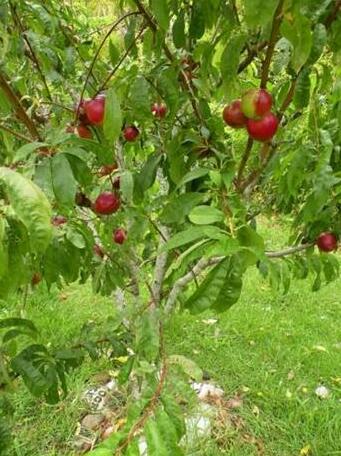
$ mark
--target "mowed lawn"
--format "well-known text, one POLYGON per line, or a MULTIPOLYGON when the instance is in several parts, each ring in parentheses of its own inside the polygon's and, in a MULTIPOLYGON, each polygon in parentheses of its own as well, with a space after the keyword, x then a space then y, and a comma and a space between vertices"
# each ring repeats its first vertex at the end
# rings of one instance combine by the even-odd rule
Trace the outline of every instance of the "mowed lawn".
MULTIPOLYGON (((186 313, 175 316, 166 329, 167 352, 182 354, 196 361, 199 366, 210 374, 211 378, 225 390, 227 397, 242 395, 242 406, 235 411, 243 424, 240 430, 226 429, 225 435, 220 435, 220 446, 209 440, 200 443, 191 453, 200 456, 217 456, 221 455, 246 456, 256 455, 275 456, 324 456, 341 455, 341 280, 328 285, 316 293, 311 293, 311 281, 294 281, 287 296, 274 293, 255 268, 247 273, 241 299, 231 310, 218 316, 210 312, 195 317, 186 313), (314 391, 321 384, 329 389, 328 398, 320 399, 314 391)), ((79 418, 84 410, 81 397, 88 379, 98 372, 110 369, 110 362, 104 360, 97 362, 87 362, 70 376, 68 398, 54 408, 34 399, 21 385, 14 396, 16 411, 15 418, 16 456, 70 456, 74 454, 70 445, 79 418)), ((85 320, 103 320, 114 311, 113 300, 92 295, 90 287, 73 286, 61 291, 54 290, 49 296, 42 285, 27 303, 27 317, 32 318, 41 332, 42 341, 57 345, 61 341, 73 341, 85 320)), ((270 221, 262 224, 262 230, 270 239, 268 249, 285 245, 286 233, 270 221)))

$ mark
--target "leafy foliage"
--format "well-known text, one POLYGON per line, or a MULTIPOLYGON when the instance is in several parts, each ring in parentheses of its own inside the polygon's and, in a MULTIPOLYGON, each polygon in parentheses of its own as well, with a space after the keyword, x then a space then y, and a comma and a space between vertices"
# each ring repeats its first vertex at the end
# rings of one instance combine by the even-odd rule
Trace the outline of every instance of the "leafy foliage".
MULTIPOLYGON (((338 277, 339 264, 334 255, 314 252, 315 239, 323 232, 341 233, 340 201, 341 139, 341 81, 337 65, 340 60, 340 16, 332 1, 235 1, 199 0, 191 3, 180 0, 122 0, 116 4, 121 17, 102 34, 101 20, 91 17, 80 1, 69 5, 54 0, 23 2, 5 0, 0 7, 1 28, 0 105, 0 209, 0 297, 32 288, 41 280, 49 287, 91 280, 95 292, 114 296, 120 318, 109 322, 104 339, 116 356, 128 359, 118 377, 126 383, 132 370, 144 386, 139 402, 128 407, 128 419, 124 429, 92 454, 108 454, 123 445, 125 454, 137 454, 136 434, 143 427, 150 455, 182 454, 179 443, 183 430, 179 413, 164 397, 158 370, 165 362, 161 324, 178 302, 195 314, 206 310, 225 311, 238 301, 247 269, 255 264, 276 290, 287 292, 292 278, 303 279, 314 273, 314 290, 338 277), (281 123, 277 135, 261 145, 247 137, 246 129, 224 129, 221 108, 250 88, 260 87, 273 93, 273 109, 281 123), (274 252, 257 230, 257 214, 282 213, 292 221, 291 248, 274 252), (102 192, 114 193, 120 207, 99 216, 93 203, 102 192), (106 106, 96 122, 91 122, 84 109, 91 98, 106 106), (140 132, 133 140, 125 140, 121 130, 132 125, 140 132), (128 236, 122 244, 112 241, 115 230, 124 229, 128 236)), ((66 391, 66 374, 80 363, 87 352, 93 359, 101 353, 89 327, 82 329, 84 338, 75 348, 47 347, 39 343, 39 334, 32 323, 18 317, 1 320, 2 342, 0 352, 6 385, 19 374, 33 394, 55 404, 66 391)))

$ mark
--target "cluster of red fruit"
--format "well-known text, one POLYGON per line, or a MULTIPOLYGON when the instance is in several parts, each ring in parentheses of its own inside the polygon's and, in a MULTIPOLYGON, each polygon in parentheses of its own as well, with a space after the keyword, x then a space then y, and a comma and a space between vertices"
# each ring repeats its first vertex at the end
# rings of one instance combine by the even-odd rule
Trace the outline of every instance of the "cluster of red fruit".
POLYGON ((251 89, 244 94, 241 100, 236 100, 224 108, 223 113, 223 118, 227 125, 233 128, 246 128, 250 137, 257 141, 266 142, 272 139, 278 129, 279 121, 276 115, 271 112, 272 102, 272 96, 265 89, 251 89))
MULTIPOLYGON (((92 133, 88 126, 99 126, 103 124, 105 112, 105 94, 100 94, 89 100, 82 100, 76 108, 79 122, 75 130, 79 137, 86 139, 92 139, 92 133)), ((133 142, 139 137, 139 131, 137 127, 133 125, 128 125, 123 130, 123 136, 127 142, 133 142)), ((151 112, 154 117, 161 119, 165 117, 167 112, 167 106, 161 103, 154 103, 151 107, 151 112)))

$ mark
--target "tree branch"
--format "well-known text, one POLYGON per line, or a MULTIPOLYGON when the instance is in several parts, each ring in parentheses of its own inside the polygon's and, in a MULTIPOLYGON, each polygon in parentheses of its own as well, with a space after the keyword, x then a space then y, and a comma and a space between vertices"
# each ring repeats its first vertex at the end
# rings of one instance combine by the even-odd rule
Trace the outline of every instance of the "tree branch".
POLYGON ((15 8, 10 1, 10 7, 14 22, 17 26, 25 42, 29 49, 31 56, 31 58, 36 67, 41 79, 46 91, 48 97, 51 102, 52 100, 52 96, 47 83, 45 76, 43 72, 36 54, 27 36, 25 29, 17 12, 15 8))
POLYGON ((269 45, 268 44, 266 55, 262 68, 261 84, 260 87, 265 89, 268 81, 269 75, 270 66, 275 47, 280 26, 282 19, 282 13, 284 2, 284 0, 280 0, 274 14, 272 25, 272 28, 270 36, 269 45))
POLYGON ((141 29, 127 49, 121 58, 113 69, 107 77, 103 84, 102 85, 98 90, 96 93, 96 95, 105 89, 107 85, 111 78, 112 78, 123 62, 129 54, 132 49, 135 45, 138 40, 142 35, 146 27, 144 24, 141 29))
POLYGON ((165 244, 169 238, 169 228, 162 226, 159 228, 161 232, 159 243, 159 253, 156 259, 154 272, 154 276, 152 285, 151 290, 155 306, 158 307, 160 303, 161 299, 163 282, 166 270, 168 255, 168 250, 162 251, 162 248, 165 244))
POLYGON ((37 139, 42 142, 40 135, 35 125, 32 120, 27 114, 20 101, 14 92, 1 71, 0 72, 0 87, 3 91, 6 97, 10 103, 13 107, 17 118, 24 124, 30 133, 33 139, 37 139))
MULTIPOLYGON (((205 126, 205 122, 200 110, 196 97, 193 90, 192 83, 189 79, 185 71, 181 70, 180 74, 185 87, 188 92, 190 100, 193 110, 201 125, 205 126)), ((141 0, 133 0, 139 9, 139 10, 144 16, 147 22, 151 29, 155 32, 157 31, 158 27, 154 20, 152 16, 147 10, 144 6, 141 0)), ((165 42, 163 42, 163 48, 165 53, 167 57, 173 64, 176 60, 171 51, 165 42)))
POLYGON ((241 159, 237 175, 237 179, 236 184, 237 188, 239 188, 242 178, 244 170, 251 153, 254 141, 253 140, 249 135, 248 139, 244 153, 241 159))
POLYGON ((326 19, 325 21, 325 25, 327 29, 329 28, 336 19, 338 15, 338 14, 341 10, 341 0, 337 0, 333 9, 326 19))
POLYGON ((251 63, 258 54, 259 52, 260 51, 266 47, 268 43, 267 41, 263 41, 255 46, 256 47, 251 48, 244 60, 239 64, 238 70, 238 74, 242 72, 251 63))
POLYGON ((32 139, 24 135, 9 128, 3 124, 0 123, 0 129, 1 129, 5 131, 18 138, 30 143, 32 139))
POLYGON ((95 64, 100 53, 105 43, 110 36, 119 24, 129 17, 135 15, 137 15, 142 14, 138 11, 134 11, 126 14, 120 18, 114 23, 106 34, 99 46, 93 58, 89 68, 87 74, 81 93, 80 100, 80 104, 79 102, 76 114, 76 120, 77 120, 79 116, 79 112, 81 101, 83 100, 84 94, 95 64))
MULTIPOLYGON (((166 315, 169 315, 173 309, 176 303, 177 299, 179 295, 182 291, 193 279, 193 275, 191 271, 176 281, 171 290, 168 296, 165 306, 165 311, 166 315)), ((306 250, 314 245, 313 243, 303 244, 304 245, 296 246, 292 247, 278 251, 266 251, 265 256, 269 258, 283 258, 283 257, 299 253, 306 250)), ((198 275, 202 273, 205 269, 218 264, 227 257, 222 256, 218 256, 220 257, 203 258, 193 267, 193 271, 198 275)))

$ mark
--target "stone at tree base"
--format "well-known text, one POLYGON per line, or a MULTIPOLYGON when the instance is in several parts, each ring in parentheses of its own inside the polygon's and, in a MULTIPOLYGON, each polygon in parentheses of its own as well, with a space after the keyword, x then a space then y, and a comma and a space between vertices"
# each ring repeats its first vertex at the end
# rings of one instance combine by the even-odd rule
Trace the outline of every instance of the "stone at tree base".
POLYGON ((94 431, 98 430, 105 419, 105 416, 101 414, 88 414, 83 418, 81 422, 81 426, 94 431))

